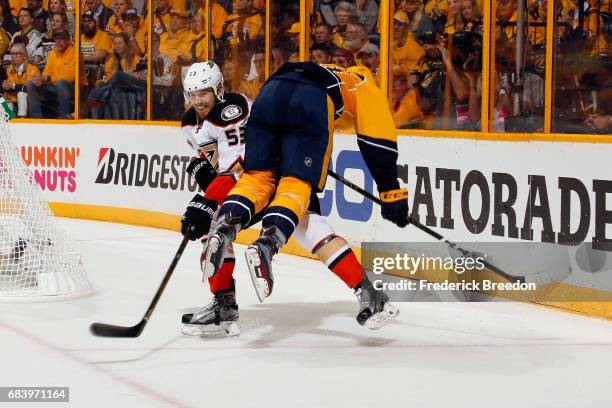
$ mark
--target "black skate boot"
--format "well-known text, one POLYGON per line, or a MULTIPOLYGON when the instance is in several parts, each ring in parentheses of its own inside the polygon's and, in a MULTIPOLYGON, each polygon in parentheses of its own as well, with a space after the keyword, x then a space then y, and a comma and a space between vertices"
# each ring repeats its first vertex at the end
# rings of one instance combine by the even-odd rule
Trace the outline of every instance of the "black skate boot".
POLYGON ((228 336, 235 336, 240 333, 237 323, 239 317, 238 308, 235 297, 235 291, 233 288, 215 294, 213 301, 204 307, 196 314, 189 313, 182 316, 182 323, 184 324, 183 333, 198 336, 210 334, 220 334, 224 333, 228 336))
POLYGON ((373 330, 379 329, 395 318, 399 315, 399 309, 390 303, 387 295, 383 291, 375 289, 368 277, 364 277, 355 289, 355 293, 359 303, 359 312, 356 319, 359 324, 373 330))
POLYGON ((247 264, 258 298, 261 302, 272 293, 273 285, 273 278, 271 266, 272 257, 276 254, 286 241, 284 234, 279 230, 274 227, 269 227, 262 230, 260 238, 248 247, 245 253, 247 264))
POLYGON ((240 226, 240 220, 236 217, 232 217, 231 213, 227 213, 224 220, 218 224, 212 234, 208 237, 207 246, 202 255, 201 260, 201 265, 202 271, 205 277, 212 277, 217 273, 224 259, 224 255, 228 248, 235 238, 240 226))

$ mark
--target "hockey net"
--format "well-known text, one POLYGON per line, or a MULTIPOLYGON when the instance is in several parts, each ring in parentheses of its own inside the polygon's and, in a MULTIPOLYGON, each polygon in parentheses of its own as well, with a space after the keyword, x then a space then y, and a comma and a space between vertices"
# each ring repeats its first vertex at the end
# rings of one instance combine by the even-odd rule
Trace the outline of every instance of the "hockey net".
POLYGON ((32 174, 25 165, 17 149, 11 140, 8 116, 0 105, 0 301, 38 298, 47 300, 82 295, 92 291, 92 287, 86 276, 80 256, 70 245, 67 238, 58 227, 47 203, 44 201, 32 174))

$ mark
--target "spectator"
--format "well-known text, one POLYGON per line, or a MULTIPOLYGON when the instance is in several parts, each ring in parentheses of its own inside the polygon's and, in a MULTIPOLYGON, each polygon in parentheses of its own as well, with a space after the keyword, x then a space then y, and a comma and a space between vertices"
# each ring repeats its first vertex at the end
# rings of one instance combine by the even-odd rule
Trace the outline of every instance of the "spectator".
POLYGON ((376 80, 376 82, 380 84, 379 72, 380 62, 380 52, 378 46, 372 43, 369 43, 362 48, 356 55, 358 60, 362 62, 359 64, 367 67, 371 72, 376 80))
POLYGON ((336 48, 332 56, 332 63, 344 68, 356 65, 355 64, 353 53, 343 48, 336 48))
POLYGON ((223 26, 225 22, 228 18, 228 14, 225 8, 218 4, 218 0, 214 0, 211 7, 211 11, 212 29, 211 27, 212 34, 216 39, 220 39, 223 34, 223 26))
MULTIPOLYGON (((224 34, 221 46, 215 56, 221 59, 232 59, 235 63, 237 67, 247 67, 249 66, 258 41, 263 42, 263 23, 262 16, 259 9, 253 8, 253 0, 233 0, 233 13, 229 15, 223 30, 224 34)), ((279 31, 281 26, 277 25, 279 31)))
POLYGON ((145 39, 147 39, 147 28, 141 23, 141 19, 136 8, 129 8, 125 14, 125 20, 123 24, 125 28, 125 32, 129 35, 129 45, 135 54, 142 56, 146 54, 147 50, 145 43, 145 39))
POLYGON ((60 118, 71 118, 75 76, 75 53, 74 48, 70 43, 70 34, 62 29, 54 33, 55 47, 50 53, 44 70, 42 75, 34 75, 31 80, 27 82, 26 86, 28 95, 28 103, 30 111, 30 117, 35 118, 43 118, 42 104, 45 103, 48 107, 57 106, 57 112, 60 118))
POLYGON ((394 121, 397 128, 413 128, 417 126, 420 121, 424 118, 423 112, 419 109, 416 97, 417 97, 414 87, 418 81, 417 77, 413 75, 409 75, 402 71, 395 71, 393 77, 393 82, 391 96, 390 106, 394 121))
POLYGON ((271 51, 272 55, 272 63, 270 69, 270 75, 271 75, 275 72, 283 65, 287 62, 288 62, 288 58, 285 52, 282 48, 278 47, 274 47, 271 51))
POLYGON ((379 7, 375 0, 356 0, 356 9, 357 21, 365 26, 367 33, 371 33, 375 32, 376 27, 378 19, 379 7))
POLYGON ((418 83, 416 87, 417 99, 420 109, 424 115, 429 115, 433 121, 423 121, 427 128, 444 129, 458 129, 468 119, 470 90, 469 85, 469 80, 462 68, 465 57, 461 55, 461 51, 455 48, 453 50, 453 58, 451 58, 449 50, 443 45, 435 43, 426 43, 422 46, 425 52, 422 66, 420 70, 418 83))
MULTIPOLYGON (((362 23, 352 22, 347 24, 345 35, 344 47, 356 55, 361 49, 370 44, 365 26, 362 23)), ((356 59, 358 64, 361 63, 356 59)))
POLYGON ((436 16, 443 16, 447 14, 448 8, 448 4, 447 0, 425 0, 424 12, 429 16, 433 15, 436 16))
POLYGON ((408 29, 413 33, 414 39, 420 41, 420 38, 427 32, 433 32, 434 28, 433 24, 429 17, 423 12, 423 7, 422 0, 405 0, 404 7, 400 14, 399 18, 408 22, 408 29))
POLYGON ((460 20, 457 29, 463 31, 468 31, 482 33, 482 26, 481 21, 482 15, 477 3, 475 0, 463 0, 461 3, 460 20))
POLYGON ((261 50, 257 50, 254 55, 253 60, 255 75, 254 77, 242 82, 238 91, 243 93, 253 101, 258 94, 261 87, 265 81, 265 51, 261 50))
POLYGON ((234 62, 228 58, 221 67, 221 72, 223 76, 224 82, 223 86, 226 92, 234 92, 238 90, 241 85, 239 70, 235 68, 234 62))
POLYGON ((612 131, 612 115, 591 114, 586 118, 585 124, 589 127, 594 130, 602 131, 605 130, 612 131))
POLYGON ((454 34, 457 30, 457 25, 460 24, 460 16, 461 0, 447 0, 447 5, 446 22, 444 28, 444 33, 450 35, 454 34))
POLYGON ((27 62, 27 51, 24 44, 14 44, 11 49, 11 63, 7 70, 7 79, 2 82, 2 87, 6 100, 12 103, 17 103, 17 113, 18 117, 26 117, 28 112, 27 105, 27 99, 26 86, 27 82, 40 73, 36 66, 27 62))
POLYGON ((102 64, 105 60, 107 56, 112 50, 112 44, 111 40, 107 34, 99 28, 99 25, 94 18, 93 12, 88 10, 83 13, 82 17, 83 27, 81 37, 81 51, 85 64, 102 64))
POLYGON ((8 33, 12 36, 16 32, 19 30, 19 27, 15 20, 11 11, 11 8, 8 0, 0 0, 0 28, 4 29, 8 33))
POLYGON ((357 17, 355 6, 351 3, 344 1, 338 3, 334 10, 334 14, 336 19, 336 25, 334 28, 332 38, 333 43, 342 48, 346 48, 344 43, 346 39, 346 34, 347 24, 350 22, 356 21, 357 17))
POLYGON ((315 44, 310 47, 310 61, 319 64, 329 64, 331 61, 331 54, 330 49, 323 45, 315 44))
POLYGON ((263 34, 263 23, 262 18, 257 9, 253 9, 253 0, 233 0, 233 13, 229 15, 225 25, 224 33, 227 37, 230 44, 235 45, 249 41, 252 41, 263 34))
POLYGON ((99 29, 103 31, 106 29, 109 20, 114 13, 111 9, 105 6, 102 0, 85 0, 88 10, 92 12, 93 17, 96 21, 99 29))
POLYGON ((33 25, 34 19, 31 10, 27 8, 22 8, 19 12, 18 23, 19 21, 20 30, 14 34, 12 44, 19 43, 24 43, 28 52, 28 58, 29 62, 36 64, 40 63, 43 59, 42 38, 41 32, 35 29, 33 25))
POLYGON ((297 22, 292 24, 290 29, 284 31, 285 36, 288 37, 290 45, 287 48, 286 46, 287 52, 294 52, 299 51, 300 43, 300 24, 301 23, 297 22))
POLYGON ((43 42, 49 42, 49 41, 53 42, 53 33, 58 30, 61 29, 69 32, 68 20, 67 19, 66 14, 62 13, 49 13, 49 22, 50 22, 48 31, 43 35, 43 42))
POLYGON ((87 105, 92 107, 90 116, 94 118, 117 119, 144 119, 142 103, 146 92, 146 72, 139 66, 140 56, 133 52, 129 45, 130 35, 124 32, 113 35, 113 51, 109 56, 105 64, 105 79, 98 83, 89 96, 87 105), (129 97, 130 93, 133 98, 131 103, 129 97), (91 101, 99 102, 97 104, 91 101))
MULTIPOLYGON (((217 39, 221 38, 223 31, 223 26, 228 17, 228 14, 225 8, 219 4, 218 0, 212 0, 211 9, 211 31, 213 36, 217 39)), ((197 12, 201 12, 204 17, 206 13, 206 6, 208 2, 204 0, 192 0, 192 13, 194 17, 197 12)))
POLYGON ((121 33, 119 32, 126 31, 125 28, 126 13, 128 9, 132 8, 132 0, 113 0, 113 9, 114 13, 109 19, 105 31, 110 34, 121 33))
POLYGON ((496 11, 497 22, 501 23, 501 29, 497 29, 505 34, 506 38, 513 38, 516 33, 516 28, 515 24, 517 20, 517 7, 516 0, 498 0, 496 11), (504 26, 504 23, 509 24, 504 26))
POLYGON ((160 37, 160 41, 159 52, 169 57, 173 63, 177 63, 180 65, 189 65, 191 62, 191 46, 193 39, 193 35, 187 28, 188 19, 185 10, 172 9, 170 13, 171 17, 170 31, 163 33, 160 37))
POLYGON ((75 34, 75 18, 72 12, 68 11, 65 0, 49 0, 49 11, 48 9, 49 14, 48 18, 46 22, 47 30, 50 30, 51 20, 52 15, 59 13, 65 15, 68 23, 68 30, 73 38, 75 34))
POLYGON ((176 85, 180 80, 180 76, 178 73, 177 66, 173 64, 169 57, 159 52, 159 36, 155 35, 152 38, 152 71, 153 93, 152 91, 153 103, 152 118, 166 120, 180 120, 183 111, 184 97, 176 85))
POLYGON ((317 44, 323 45, 329 48, 333 52, 338 49, 337 45, 333 43, 332 38, 332 27, 325 23, 319 23, 315 28, 314 39, 314 43, 317 44))
POLYGON ((48 17, 48 13, 42 6, 42 0, 27 0, 27 7, 32 11, 32 15, 34 19, 33 24, 34 28, 41 32, 46 32, 46 22, 48 17))
POLYGON ((418 68, 424 55, 423 48, 416 42, 412 33, 409 29, 408 21, 403 20, 403 14, 396 13, 394 20, 394 27, 392 52, 393 70, 408 73, 418 68))
MULTIPOLYGON (((516 26, 518 19, 517 0, 498 0, 497 9, 497 22, 499 25, 496 30, 504 33, 507 39, 511 39, 515 37, 516 33, 516 26)), ((545 27, 535 27, 535 29, 530 29, 528 32, 528 38, 531 45, 541 45, 545 39, 545 27)), ((534 18, 528 13, 526 23, 534 22, 534 18)))
POLYGON ((208 59, 208 38, 206 34, 205 17, 203 10, 198 8, 192 19, 192 32, 193 38, 190 50, 191 50, 191 63, 205 61, 208 59))
POLYGON ((170 13, 171 9, 170 5, 169 0, 156 0, 156 6, 154 14, 154 26, 153 30, 156 34, 160 35, 169 31, 171 23, 171 18, 170 13))
POLYGON ((56 31, 61 30, 69 31, 67 19, 65 14, 50 14, 52 24, 50 30, 43 35, 42 39, 43 61, 46 61, 48 55, 53 48, 54 44, 53 35, 56 31))

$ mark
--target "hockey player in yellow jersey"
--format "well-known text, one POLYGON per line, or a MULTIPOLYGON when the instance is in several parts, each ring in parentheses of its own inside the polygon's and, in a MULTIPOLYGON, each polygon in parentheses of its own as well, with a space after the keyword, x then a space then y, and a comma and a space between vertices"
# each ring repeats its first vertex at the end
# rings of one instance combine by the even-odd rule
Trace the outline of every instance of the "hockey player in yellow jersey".
MULTIPOLYGON (((244 168, 245 172, 226 198, 219 212, 220 223, 209 239, 208 247, 204 254, 204 269, 211 277, 218 271, 226 248, 235 238, 238 231, 248 224, 254 215, 263 211, 261 237, 246 250, 247 263, 258 297, 262 300, 271 294, 273 285, 271 259, 289 239, 308 207, 311 190, 321 191, 325 184, 333 142, 333 133, 336 125, 353 126, 356 132, 360 151, 377 185, 383 203, 381 216, 402 228, 408 224, 407 190, 400 188, 397 173, 397 135, 386 98, 376 85, 371 73, 364 67, 341 68, 337 66, 302 62, 285 64, 265 83, 253 105, 250 118, 247 124, 244 168)), ((388 300, 382 291, 374 291, 367 280, 364 287, 356 287, 356 293, 361 302, 367 303, 372 314, 381 312, 388 300)))

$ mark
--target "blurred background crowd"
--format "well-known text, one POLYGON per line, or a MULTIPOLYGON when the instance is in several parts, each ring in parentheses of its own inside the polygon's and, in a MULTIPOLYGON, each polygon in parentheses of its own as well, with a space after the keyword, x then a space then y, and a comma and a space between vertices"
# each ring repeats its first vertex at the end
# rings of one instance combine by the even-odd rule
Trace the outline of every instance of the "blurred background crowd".
POLYGON ((64 0, 0 0, 0 54, 2 58, 1 83, 5 98, 13 104, 20 117, 45 118, 73 118, 75 111, 75 76, 79 65, 79 119, 179 120, 185 106, 181 82, 188 65, 211 58, 221 67, 227 90, 243 92, 254 100, 264 80, 285 62, 303 60, 347 66, 365 65, 382 88, 388 89, 389 103, 398 128, 457 130, 482 130, 483 100, 488 100, 488 129, 499 132, 543 132, 546 100, 552 104, 552 131, 573 133, 610 132, 612 109, 611 74, 612 0, 496 0, 484 5, 482 0, 392 0, 384 12, 379 0, 127 0, 83 0, 77 4, 64 0), (552 25, 553 61, 546 65, 548 7, 556 19, 552 25), (483 5, 491 14, 489 33, 484 32, 483 5), (552 70, 552 87, 547 98, 545 83, 548 69, 552 70), (488 78, 487 98, 483 98, 483 74, 488 78), (388 44, 383 42, 382 30, 388 28, 388 44), (74 40, 78 23, 79 41, 74 40))

